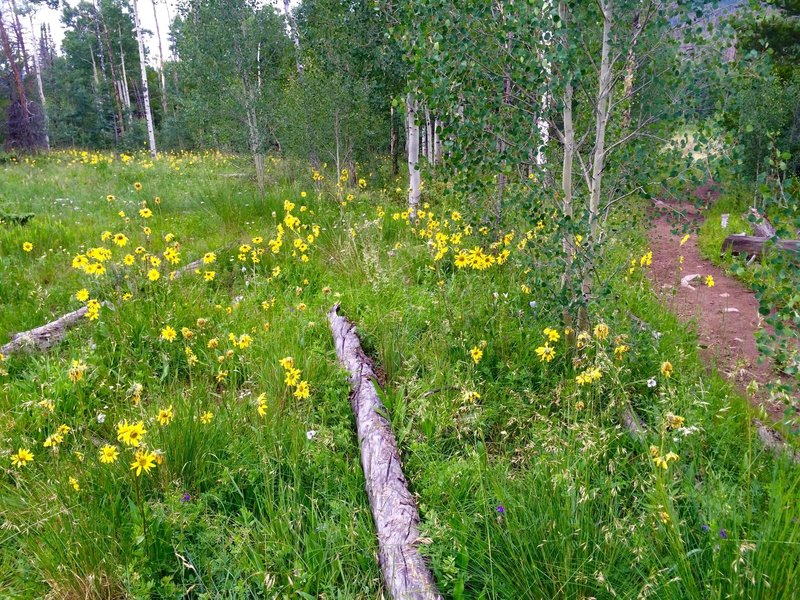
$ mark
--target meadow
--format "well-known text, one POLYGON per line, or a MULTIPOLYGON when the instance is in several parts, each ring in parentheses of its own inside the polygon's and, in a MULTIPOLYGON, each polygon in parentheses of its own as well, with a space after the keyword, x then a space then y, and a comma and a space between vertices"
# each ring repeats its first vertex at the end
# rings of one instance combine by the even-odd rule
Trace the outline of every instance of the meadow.
POLYGON ((325 314, 336 301, 357 325, 366 349, 380 366, 382 395, 422 517, 423 546, 441 591, 447 598, 797 598, 800 472, 791 461, 762 447, 750 421, 755 411, 731 386, 701 363, 694 335, 658 303, 646 275, 649 262, 642 207, 634 199, 610 219, 639 223, 609 244, 601 267, 609 291, 594 308, 589 331, 565 332, 557 299, 560 277, 547 255, 560 241, 548 213, 509 215, 503 222, 519 226, 498 231, 488 222, 461 215, 449 186, 433 182, 425 191, 418 221, 410 222, 401 185, 377 170, 351 186, 347 176, 276 158, 268 160, 266 192, 260 195, 246 159, 220 154, 116 155, 71 151, 0 164, 0 342, 81 306, 90 307, 84 322, 48 352, 16 352, 0 360, 0 590, 8 598, 381 598, 382 590, 375 538, 349 403, 347 376, 338 366, 325 314), (630 405, 647 427, 643 436, 632 435, 620 417, 630 405), (203 264, 175 279, 171 273, 200 258, 203 264))

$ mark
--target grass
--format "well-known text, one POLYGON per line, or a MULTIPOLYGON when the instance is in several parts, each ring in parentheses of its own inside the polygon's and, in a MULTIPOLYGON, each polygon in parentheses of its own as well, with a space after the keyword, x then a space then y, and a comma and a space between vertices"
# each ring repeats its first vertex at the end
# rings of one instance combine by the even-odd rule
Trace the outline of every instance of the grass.
MULTIPOLYGON (((375 356, 387 380, 383 394, 423 522, 424 547, 443 593, 452 598, 663 597, 668 598, 791 597, 800 557, 795 519, 799 472, 761 447, 750 427, 749 408, 721 379, 705 374, 692 336, 657 303, 640 268, 628 274, 627 265, 647 250, 641 230, 631 229, 610 243, 603 268, 610 290, 593 309, 594 323, 608 323, 609 337, 592 336, 580 351, 567 348, 559 321, 557 265, 548 258, 555 232, 526 225, 531 216, 511 213, 513 240, 480 233, 481 219, 454 221, 446 189, 427 197, 435 214, 412 231, 395 196, 372 181, 342 207, 325 187, 318 193, 306 171, 274 160, 269 191, 261 198, 248 178, 246 163, 234 157, 188 155, 108 163, 107 157, 58 154, 0 170, 0 211, 36 215, 28 223, 0 225, 2 268, 0 339, 82 305, 73 295, 84 286, 92 297, 112 303, 48 353, 7 357, 0 396, 0 586, 11 597, 280 597, 379 598, 382 594, 376 547, 343 373, 337 368, 325 314, 335 300, 358 325, 366 350, 375 356), (165 251, 168 232, 179 242, 182 264, 215 250, 212 282, 195 273, 169 283, 167 264, 153 283, 140 257, 165 251), (507 261, 482 270, 455 268, 452 249, 436 262, 436 235, 460 232, 464 249, 479 246, 494 257, 509 249, 507 261), (97 279, 71 267, 72 256, 98 244, 103 230, 128 235, 128 246, 113 247, 107 276, 97 279), (123 419, 144 424, 144 447, 164 460, 137 478, 129 468, 135 450, 117 440, 116 424, 123 419), (618 423, 623 404, 630 402, 648 425, 648 439, 637 442, 618 423), (288 212, 301 220, 304 251, 286 226, 284 246, 274 255, 267 244, 288 212), (311 389, 310 398, 295 397, 278 360, 291 355, 311 389), (553 362, 542 362, 534 351, 546 343, 545 327, 561 330, 553 362), (111 465, 98 462, 98 451, 106 444, 117 446, 121 457, 111 465), (12 467, 9 457, 27 447, 36 457, 23 467, 12 467), (55 447, 42 445, 63 423, 72 428, 55 447), (597 367, 600 380, 580 387, 575 376, 597 367), (147 249, 130 268, 120 260, 138 244, 147 249), (261 255, 238 251, 263 236, 261 255), (651 454, 680 456, 663 470, 651 454), (137 216, 144 198, 155 214, 147 220, 137 216), (86 366, 81 379, 69 378, 75 360, 86 366), (176 341, 161 339, 166 324, 176 329, 176 341), (157 415, 171 406, 174 417, 164 426, 157 415), (675 368, 670 378, 659 371, 666 360, 675 368), (478 363, 469 356, 472 347, 484 351, 478 363), (629 346, 618 361, 614 348, 629 346)), ((625 220, 639 208, 626 206, 625 220)))

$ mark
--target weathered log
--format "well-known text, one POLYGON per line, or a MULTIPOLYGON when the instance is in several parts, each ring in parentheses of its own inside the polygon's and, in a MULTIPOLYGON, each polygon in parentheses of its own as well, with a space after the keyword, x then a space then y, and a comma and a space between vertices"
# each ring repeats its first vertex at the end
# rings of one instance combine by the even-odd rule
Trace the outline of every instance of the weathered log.
POLYGON ((800 451, 795 450, 786 442, 781 434, 776 430, 765 425, 757 419, 753 419, 751 423, 756 427, 758 435, 763 445, 779 456, 785 453, 792 462, 800 463, 800 451))
POLYGON ((432 600, 441 598, 432 574, 418 548, 420 541, 418 526, 420 519, 415 501, 408 489, 395 439, 389 421, 382 415, 385 411, 376 390, 376 376, 370 358, 364 353, 354 326, 344 317, 338 314, 339 305, 335 304, 328 315, 339 363, 350 372, 351 394, 351 406, 356 418, 356 425, 367 492, 379 542, 379 561, 386 589, 395 600, 432 600))
POLYGON ((755 219, 751 224, 754 236, 771 238, 775 236, 777 232, 766 216, 762 215, 757 209, 751 207, 748 212, 748 217, 751 216, 755 219))
POLYGON ((204 263, 202 258, 187 264, 174 272, 172 276, 172 280, 177 279, 183 275, 187 273, 192 272, 200 267, 204 263))
POLYGON ((733 254, 740 254, 760 256, 766 251, 773 247, 789 252, 800 253, 800 240, 775 240, 774 245, 766 243, 772 238, 762 236, 728 235, 723 242, 722 249, 723 253, 729 251, 733 254))
MULTIPOLYGON (((17 351, 25 349, 42 351, 52 347, 65 336, 68 330, 77 325, 87 312, 87 307, 85 306, 61 316, 53 321, 39 327, 13 335, 11 340, 0 348, 0 354, 7 356, 17 351)), ((203 259, 198 259, 180 268, 172 274, 172 279, 176 279, 187 273, 195 270, 203 264, 203 259)), ((103 306, 109 306, 108 302, 103 302, 103 306)))
POLYGON ((0 354, 7 356, 14 352, 22 349, 41 350, 47 349, 63 338, 67 331, 79 323, 80 319, 84 317, 88 309, 84 306, 74 311, 68 313, 53 321, 42 326, 23 332, 15 334, 9 342, 0 348, 0 354))
POLYGON ((640 441, 644 440, 647 433, 646 427, 638 415, 630 404, 626 402, 622 409, 621 419, 623 424, 635 440, 640 441))

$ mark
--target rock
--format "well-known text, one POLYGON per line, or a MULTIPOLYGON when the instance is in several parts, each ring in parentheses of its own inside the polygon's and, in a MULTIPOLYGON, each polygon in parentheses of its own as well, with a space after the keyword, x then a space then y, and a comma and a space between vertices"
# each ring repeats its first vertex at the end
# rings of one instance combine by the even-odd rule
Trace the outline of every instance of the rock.
POLYGON ((681 286, 691 289, 696 289, 689 284, 694 280, 701 277, 701 275, 696 273, 695 274, 685 275, 681 280, 681 286))
POLYGON ((725 307, 727 308, 723 308, 720 312, 725 313, 738 313, 740 312, 738 308, 732 307, 725 307))

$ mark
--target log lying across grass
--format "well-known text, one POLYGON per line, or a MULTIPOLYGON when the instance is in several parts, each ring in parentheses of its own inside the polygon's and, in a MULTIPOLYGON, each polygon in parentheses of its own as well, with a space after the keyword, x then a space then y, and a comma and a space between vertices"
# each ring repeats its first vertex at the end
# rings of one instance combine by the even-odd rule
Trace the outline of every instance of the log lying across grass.
MULTIPOLYGON (((733 254, 740 254, 760 256, 771 247, 766 244, 772 238, 760 236, 734 235, 730 235, 725 238, 722 247, 722 253, 729 251, 733 254)), ((800 253, 800 240, 775 240, 774 246, 781 250, 796 253, 800 253)))
MULTIPOLYGON (((87 312, 88 307, 84 306, 76 310, 65 314, 51 322, 33 329, 13 335, 11 340, 0 348, 0 354, 7 356, 21 350, 42 351, 51 347, 64 338, 68 330, 79 324, 87 312)), ((203 263, 203 259, 198 259, 177 270, 171 278, 176 279, 183 275, 200 267, 203 263)), ((103 302, 103 306, 109 306, 108 302, 103 302)))
POLYGON ((419 550, 419 514, 414 499, 408 489, 395 439, 390 424, 383 414, 385 409, 378 396, 376 388, 376 376, 370 358, 364 353, 354 326, 344 317, 338 314, 339 305, 335 304, 328 315, 339 363, 350 372, 351 394, 351 405, 356 417, 356 424, 367 491, 379 541, 379 560, 386 588, 394 600, 437 600, 441 598, 431 572, 419 550))
POLYGON ((800 463, 800 451, 794 450, 784 439, 782 434, 774 429, 767 426, 757 419, 753 419, 752 424, 756 427, 758 435, 763 445, 774 453, 779 456, 785 453, 793 463, 800 463))
POLYGON ((84 306, 76 310, 66 314, 51 322, 39 327, 13 335, 11 341, 0 347, 0 354, 7 356, 16 351, 23 349, 44 350, 61 340, 69 329, 79 323, 87 312, 88 308, 84 306))

